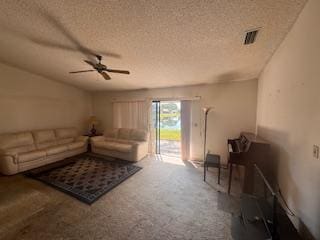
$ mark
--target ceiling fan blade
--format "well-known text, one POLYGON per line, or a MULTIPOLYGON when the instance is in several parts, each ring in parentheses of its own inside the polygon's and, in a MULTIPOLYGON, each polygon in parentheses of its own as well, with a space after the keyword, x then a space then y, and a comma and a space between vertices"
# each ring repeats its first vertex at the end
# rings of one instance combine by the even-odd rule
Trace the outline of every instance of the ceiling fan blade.
POLYGON ((88 72, 97 71, 95 70, 84 70, 80 71, 73 71, 68 73, 77 73, 88 72))
POLYGON ((92 61, 85 60, 83 61, 95 68, 96 64, 91 62, 92 61))
POLYGON ((130 74, 130 72, 125 70, 119 70, 111 69, 107 69, 106 71, 115 73, 130 74))
POLYGON ((105 72, 104 72, 99 73, 103 76, 105 80, 109 80, 112 78, 105 72))

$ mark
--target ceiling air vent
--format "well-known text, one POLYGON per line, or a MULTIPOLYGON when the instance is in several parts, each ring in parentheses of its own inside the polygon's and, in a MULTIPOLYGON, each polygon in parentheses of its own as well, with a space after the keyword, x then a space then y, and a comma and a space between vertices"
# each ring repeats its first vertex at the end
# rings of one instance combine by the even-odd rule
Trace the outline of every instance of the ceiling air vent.
POLYGON ((251 44, 255 42, 257 34, 258 34, 259 29, 254 29, 256 30, 251 30, 246 32, 244 44, 245 45, 251 44))

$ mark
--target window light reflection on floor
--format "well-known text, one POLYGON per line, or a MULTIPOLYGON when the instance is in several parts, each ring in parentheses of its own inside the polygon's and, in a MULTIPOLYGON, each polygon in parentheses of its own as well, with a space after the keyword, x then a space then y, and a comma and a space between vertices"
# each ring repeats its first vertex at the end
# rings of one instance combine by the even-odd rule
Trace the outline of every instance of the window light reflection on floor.
POLYGON ((183 166, 185 166, 185 164, 180 157, 176 157, 164 155, 157 154, 156 157, 157 160, 163 162, 163 163, 167 163, 183 166))

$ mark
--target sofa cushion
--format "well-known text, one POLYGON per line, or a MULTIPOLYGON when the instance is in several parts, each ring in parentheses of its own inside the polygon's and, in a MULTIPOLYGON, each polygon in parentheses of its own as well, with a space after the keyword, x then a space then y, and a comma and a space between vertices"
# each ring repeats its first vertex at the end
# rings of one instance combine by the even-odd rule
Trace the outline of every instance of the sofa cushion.
POLYGON ((55 141, 56 139, 55 134, 53 130, 42 130, 38 131, 35 131, 34 130, 33 135, 35 139, 36 143, 42 143, 46 142, 55 141))
POLYGON ((53 130, 40 130, 38 131, 34 131, 32 132, 35 140, 35 145, 36 145, 38 149, 44 149, 57 145, 55 134, 53 130))
POLYGON ((98 148, 102 148, 115 151, 123 152, 127 153, 132 151, 132 145, 130 144, 121 143, 117 142, 110 142, 98 141, 100 142, 95 142, 95 144, 94 146, 98 148))
POLYGON ((26 162, 34 160, 45 157, 46 156, 46 152, 45 151, 37 150, 35 151, 33 151, 20 154, 18 158, 18 162, 26 162))
POLYGON ((17 133, 0 135, 0 148, 2 149, 17 148, 23 146, 32 146, 34 145, 34 141, 31 133, 29 132, 25 132, 21 133, 17 133))
POLYGON ((81 148, 85 146, 85 142, 83 141, 76 141, 78 142, 74 142, 67 145, 67 146, 69 150, 73 150, 79 148, 81 148))
POLYGON ((57 139, 74 138, 77 136, 77 130, 74 128, 62 128, 60 129, 56 129, 55 131, 56 137, 57 139))
POLYGON ((75 141, 81 141, 87 143, 89 139, 89 137, 87 136, 79 136, 75 138, 75 141))
POLYGON ((131 129, 125 128, 120 128, 118 131, 118 138, 123 139, 130 139, 130 135, 131 129))
POLYGON ((89 141, 91 142, 89 143, 93 143, 92 144, 99 141, 105 141, 106 138, 103 136, 96 136, 94 137, 90 137, 89 141))
POLYGON ((33 145, 25 145, 27 146, 23 146, 7 149, 8 150, 13 152, 17 152, 15 153, 19 154, 32 151, 36 150, 35 146, 33 145))
POLYGON ((114 139, 113 142, 123 143, 128 144, 132 144, 130 145, 134 144, 138 144, 144 142, 144 141, 129 140, 123 139, 114 139))
POLYGON ((142 141, 146 141, 147 139, 147 131, 140 129, 132 129, 130 133, 130 138, 131 140, 142 141))
POLYGON ((118 136, 118 130, 120 130, 116 128, 114 129, 106 129, 104 132, 104 136, 108 138, 117 138, 118 136))
POLYGON ((37 145, 37 149, 41 150, 56 146, 57 144, 57 142, 55 141, 51 141, 53 142, 47 142, 39 144, 35 144, 37 145))
POLYGON ((57 144, 68 144, 74 142, 74 138, 65 138, 63 139, 59 139, 57 140, 57 144))
POLYGON ((44 149, 45 150, 47 155, 52 155, 61 153, 67 151, 68 149, 67 145, 59 145, 55 146, 44 149))

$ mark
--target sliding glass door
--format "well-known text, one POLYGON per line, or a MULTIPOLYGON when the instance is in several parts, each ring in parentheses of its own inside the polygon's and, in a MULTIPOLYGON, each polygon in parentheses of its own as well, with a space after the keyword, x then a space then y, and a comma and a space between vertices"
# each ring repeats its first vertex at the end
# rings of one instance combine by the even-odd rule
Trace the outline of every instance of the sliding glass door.
POLYGON ((154 141, 153 145, 155 154, 161 154, 176 157, 181 157, 181 105, 180 101, 153 101, 152 106, 152 110, 153 130, 152 132, 154 141))
POLYGON ((153 145, 155 149, 155 153, 158 154, 160 154, 160 101, 153 101, 152 104, 152 113, 153 129, 153 133, 152 131, 154 141, 153 145))

